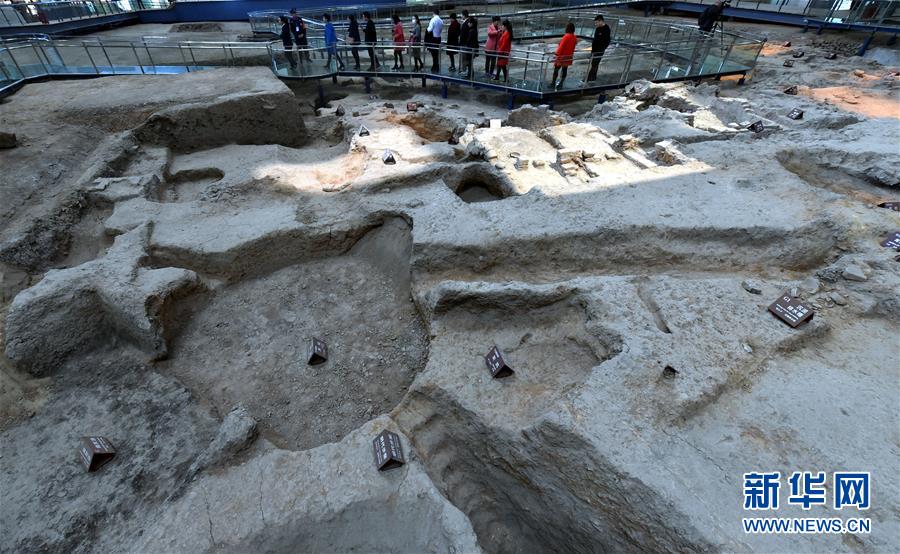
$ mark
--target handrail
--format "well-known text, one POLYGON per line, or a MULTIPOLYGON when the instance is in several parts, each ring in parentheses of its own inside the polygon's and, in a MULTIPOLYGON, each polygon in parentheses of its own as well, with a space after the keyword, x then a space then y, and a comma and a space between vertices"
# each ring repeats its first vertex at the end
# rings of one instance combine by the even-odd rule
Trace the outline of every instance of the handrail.
MULTIPOLYGON (((496 55, 481 48, 473 49, 445 45, 398 45, 388 40, 352 45, 343 42, 328 48, 322 36, 309 36, 307 49, 286 51, 278 40, 265 43, 216 41, 171 40, 166 37, 149 37, 139 40, 94 37, 55 39, 33 37, 0 43, 0 90, 28 79, 43 76, 78 75, 162 74, 189 72, 213 67, 267 65, 280 77, 288 79, 320 79, 342 75, 436 79, 446 83, 458 83, 544 98, 573 93, 587 94, 623 85, 634 79, 675 80, 732 74, 747 74, 754 66, 764 41, 730 32, 702 33, 695 27, 666 21, 612 16, 607 19, 614 42, 595 69, 590 52, 577 51, 567 71, 572 77, 555 82, 555 58, 544 42, 525 46, 519 41, 508 55, 508 80, 499 82, 499 72, 488 76, 482 68, 489 69, 488 57, 496 55), (387 70, 388 62, 405 57, 409 64, 401 71, 387 70), (411 67, 417 55, 425 66, 417 72, 411 67), (468 66, 464 73, 448 71, 451 66, 468 66), (363 59, 372 65, 371 70, 357 66, 363 59), (596 74, 594 80, 588 81, 588 73, 596 74)), ((561 35, 561 21, 575 20, 577 34, 585 38, 592 31, 594 11, 564 10, 519 16, 517 38, 537 41, 561 35)))
POLYGON ((136 13, 141 11, 167 9, 171 6, 169 0, 133 0, 126 2, 119 0, 63 0, 48 2, 18 2, 11 4, 0 3, 0 27, 17 27, 38 26, 67 21, 102 17, 121 14, 136 13))

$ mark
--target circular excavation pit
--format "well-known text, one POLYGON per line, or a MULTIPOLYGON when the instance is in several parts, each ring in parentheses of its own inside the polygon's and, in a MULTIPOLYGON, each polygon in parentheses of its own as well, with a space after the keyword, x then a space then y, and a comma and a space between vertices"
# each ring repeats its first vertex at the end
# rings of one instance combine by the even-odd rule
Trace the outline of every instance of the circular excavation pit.
POLYGON ((365 235, 347 254, 308 261, 223 287, 185 303, 176 318, 187 322, 174 339, 171 357, 161 365, 222 415, 242 403, 259 423, 261 434, 279 447, 300 450, 337 440, 377 415, 392 410, 423 365, 428 348, 425 328, 410 297, 408 273, 410 241, 409 229, 402 220, 392 220, 365 235), (326 341, 329 356, 325 363, 308 365, 307 348, 313 336, 326 341))
POLYGON ((488 164, 484 163, 474 163, 466 166, 460 170, 444 177, 444 181, 453 192, 465 203, 478 203, 499 201, 512 195, 512 190, 505 176, 488 164))

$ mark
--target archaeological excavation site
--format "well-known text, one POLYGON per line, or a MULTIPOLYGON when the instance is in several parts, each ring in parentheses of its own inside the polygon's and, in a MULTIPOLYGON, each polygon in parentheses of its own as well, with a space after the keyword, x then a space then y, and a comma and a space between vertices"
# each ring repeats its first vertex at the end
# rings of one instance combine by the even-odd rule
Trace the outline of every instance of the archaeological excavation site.
POLYGON ((682 552, 889 553, 900 551, 900 51, 893 38, 900 25, 900 2, 648 2, 447 4, 299 5, 301 16, 289 20, 291 3, 257 0, 113 3, 120 11, 62 17, 56 4, 96 5, 97 0, 0 5, 0 243, 0 553, 420 553, 485 554, 682 552), (422 49, 391 39, 397 24, 413 34, 413 15, 444 40, 422 49), (507 58, 485 45, 495 13, 507 29, 514 39, 507 58), (351 14, 366 27, 368 9, 379 42, 353 47, 351 14), (456 49, 451 34, 457 21, 477 26, 479 45, 456 49), (296 20, 302 20, 311 60, 288 44, 296 20), (568 67, 560 50, 574 32, 577 47, 568 67), (598 56, 596 36, 611 36, 598 56))

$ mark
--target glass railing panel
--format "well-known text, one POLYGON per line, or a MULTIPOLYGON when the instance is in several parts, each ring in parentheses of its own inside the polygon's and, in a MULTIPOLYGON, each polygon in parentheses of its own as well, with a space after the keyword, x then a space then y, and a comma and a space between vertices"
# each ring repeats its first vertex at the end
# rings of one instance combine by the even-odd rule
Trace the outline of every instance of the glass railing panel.
POLYGON ((142 74, 144 71, 136 52, 136 48, 133 48, 130 42, 128 43, 118 43, 110 44, 104 43, 103 49, 106 56, 114 70, 115 74, 142 74))
POLYGON ((148 59, 152 60, 153 68, 146 73, 167 74, 188 72, 191 64, 190 59, 187 54, 187 48, 178 45, 164 44, 142 43, 143 49, 148 59))
POLYGON ((10 81, 16 81, 25 77, 25 75, 17 65, 9 48, 5 47, 0 47, 0 72, 10 81))
POLYGON ((27 43, 8 47, 7 51, 12 58, 13 63, 26 78, 39 76, 47 74, 47 70, 42 60, 31 44, 27 43))

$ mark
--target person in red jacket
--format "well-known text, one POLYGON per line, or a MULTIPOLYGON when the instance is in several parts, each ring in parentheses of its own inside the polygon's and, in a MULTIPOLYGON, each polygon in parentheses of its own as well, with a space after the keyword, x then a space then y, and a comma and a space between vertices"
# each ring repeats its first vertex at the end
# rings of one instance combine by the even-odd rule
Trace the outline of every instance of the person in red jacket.
POLYGON ((392 20, 394 24, 393 29, 392 36, 395 47, 394 54, 395 63, 392 69, 395 71, 402 71, 404 68, 403 58, 402 54, 405 46, 405 38, 402 24, 398 15, 394 13, 392 20))
POLYGON ((511 22, 507 19, 502 22, 503 31, 498 40, 495 53, 497 57, 496 68, 496 73, 492 80, 499 80, 500 73, 503 72, 504 78, 504 82, 508 82, 508 69, 509 57, 511 50, 511 45, 513 38, 513 30, 511 22))
POLYGON ((553 75, 551 85, 558 89, 563 87, 563 83, 567 75, 568 67, 572 65, 574 52, 577 42, 574 23, 571 22, 566 25, 565 33, 556 50, 553 75), (557 76, 561 77, 557 83, 557 76))

